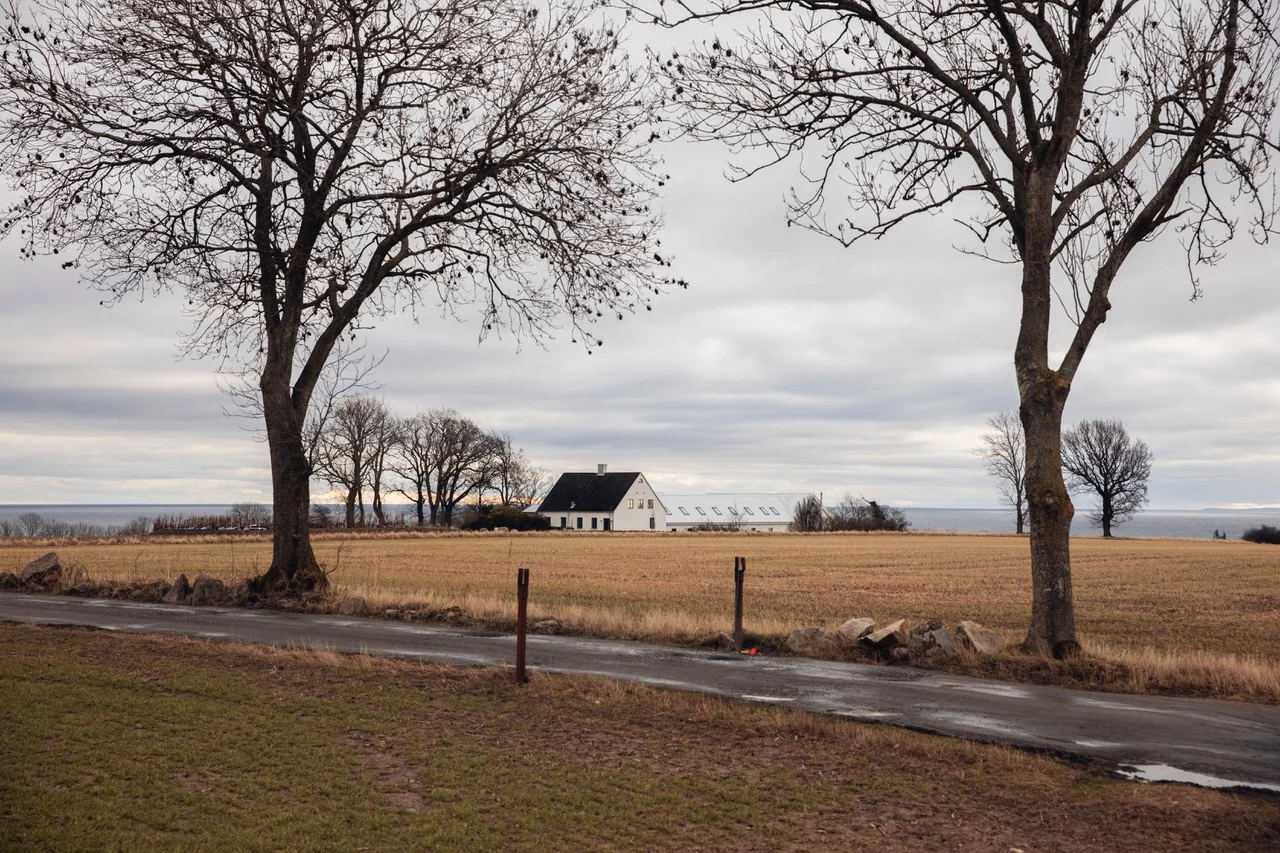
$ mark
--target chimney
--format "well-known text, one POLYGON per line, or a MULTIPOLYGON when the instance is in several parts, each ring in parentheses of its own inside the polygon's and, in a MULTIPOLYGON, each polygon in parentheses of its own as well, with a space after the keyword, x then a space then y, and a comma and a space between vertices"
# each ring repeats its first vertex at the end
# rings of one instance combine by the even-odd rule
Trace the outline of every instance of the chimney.
POLYGON ((604 476, 607 472, 607 464, 602 463, 598 465, 597 476, 604 476))

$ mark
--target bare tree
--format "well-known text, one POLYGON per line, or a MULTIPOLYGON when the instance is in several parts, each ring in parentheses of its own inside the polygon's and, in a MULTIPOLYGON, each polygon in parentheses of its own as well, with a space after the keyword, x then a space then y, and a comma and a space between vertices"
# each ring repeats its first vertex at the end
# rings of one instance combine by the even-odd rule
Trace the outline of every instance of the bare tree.
POLYGON ((376 491, 375 484, 381 485, 382 475, 380 469, 385 463, 386 452, 393 429, 390 412, 383 401, 369 396, 341 398, 335 405, 324 431, 320 434, 316 454, 316 473, 328 481, 330 485, 345 490, 345 522, 347 527, 364 527, 367 523, 364 497, 366 488, 376 491))
POLYGON ((1216 260, 1244 217, 1260 241, 1272 231, 1275 210, 1270 171, 1275 145, 1274 113, 1279 83, 1276 0, 989 0, 980 4, 936 0, 671 0, 664 5, 635 0, 668 23, 748 12, 754 28, 733 45, 717 41, 665 61, 672 98, 684 105, 685 128, 696 137, 724 139, 741 152, 761 152, 761 160, 739 164, 739 178, 800 153, 809 187, 792 193, 790 221, 845 243, 880 237, 912 217, 952 209, 973 230, 975 252, 1019 266, 1021 318, 1013 358, 1025 437, 1032 579, 1032 621, 1023 647, 1063 656, 1078 653, 1069 553, 1072 506, 1061 470, 1062 412, 1088 345, 1111 309, 1110 291, 1130 253, 1172 225, 1180 232, 1190 268, 1216 260), (1056 362, 1050 358, 1050 329, 1056 302, 1071 323, 1056 362))
POLYGON ((798 501, 793 510, 793 515, 789 527, 792 532, 821 532, 829 529, 829 514, 818 495, 810 494, 798 501))
POLYGON ((847 492, 831 512, 825 529, 833 531, 881 531, 904 532, 909 530, 911 525, 903 511, 899 508, 880 504, 876 501, 863 498, 855 498, 847 492))
POLYGON ((335 346, 378 314, 415 304, 442 305, 447 314, 474 305, 484 328, 540 337, 563 311, 577 330, 604 313, 641 309, 665 281, 651 201, 660 179, 648 150, 651 100, 620 46, 620 36, 583 0, 533 7, 515 0, 117 0, 69 4, 53 0, 0 0, 6 19, 0 37, 0 168, 20 198, 0 219, 0 235, 19 233, 22 255, 56 254, 112 300, 150 289, 182 288, 194 324, 187 341, 190 354, 230 353, 260 364, 258 382, 271 459, 275 529, 271 568, 256 583, 261 591, 297 591, 326 585, 308 538, 309 465, 303 432, 315 386, 335 346))
POLYGON ((986 420, 992 431, 980 435, 980 445, 972 451, 984 461, 987 473, 996 480, 999 497, 1002 503, 1015 511, 1016 534, 1025 533, 1026 507, 1025 442, 1022 424, 1016 413, 1006 410, 1001 410, 986 420))
POLYGON ((551 474, 545 469, 534 466, 522 449, 516 449, 509 432, 493 433, 494 453, 491 476, 487 489, 493 491, 501 505, 524 509, 537 502, 549 487, 551 474))
POLYGON ((1147 484, 1150 476, 1152 457, 1149 447, 1142 440, 1132 440, 1119 420, 1094 419, 1082 421, 1064 432, 1062 438, 1063 467, 1068 472, 1071 491, 1097 493, 1100 503, 1089 515, 1092 525, 1102 528, 1104 537, 1112 537, 1112 527, 1130 519, 1148 503, 1147 484))
POLYGON ((432 413, 436 423, 437 437, 432 467, 435 473, 435 481, 429 496, 432 523, 451 527, 456 507, 469 496, 479 493, 489 481, 497 448, 497 441, 472 421, 453 410, 442 410, 432 413))
POLYGON ((427 522, 426 510, 430 506, 430 524, 436 524, 436 506, 430 502, 431 491, 435 476, 439 433, 437 421, 430 413, 420 413, 397 423, 396 440, 389 464, 390 470, 405 483, 395 490, 415 505, 417 526, 422 526, 427 522))
POLYGON ((263 504, 251 502, 243 502, 232 505, 228 513, 233 525, 240 529, 269 529, 272 521, 270 508, 263 504))

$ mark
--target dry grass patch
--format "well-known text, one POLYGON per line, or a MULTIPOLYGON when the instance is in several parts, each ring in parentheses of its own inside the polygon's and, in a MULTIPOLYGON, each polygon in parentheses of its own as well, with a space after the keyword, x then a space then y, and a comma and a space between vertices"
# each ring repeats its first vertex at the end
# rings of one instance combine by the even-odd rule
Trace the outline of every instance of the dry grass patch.
MULTIPOLYGON (((481 621, 513 621, 515 568, 532 569, 531 614, 535 619, 554 618, 575 631, 606 636, 696 643, 730 626, 733 556, 747 556, 747 631, 775 639, 802 625, 834 626, 853 614, 882 620, 937 617, 950 624, 969 618, 999 630, 1012 642, 1022 638, 1029 616, 1029 562, 1025 537, 943 534, 425 534, 399 532, 386 535, 317 534, 316 553, 331 571, 336 596, 361 596, 378 608, 402 607, 411 602, 433 610, 457 606, 481 621)), ((1092 653, 1114 664, 1131 690, 1142 687, 1280 700, 1280 548, 1234 541, 1115 539, 1073 539, 1074 584, 1080 633, 1092 653)), ((269 564, 270 543, 262 537, 60 542, 58 552, 86 567, 95 580, 145 579, 206 572, 230 581, 262 571, 269 564)), ((0 558, 16 569, 48 548, 44 543, 5 543, 0 558)))

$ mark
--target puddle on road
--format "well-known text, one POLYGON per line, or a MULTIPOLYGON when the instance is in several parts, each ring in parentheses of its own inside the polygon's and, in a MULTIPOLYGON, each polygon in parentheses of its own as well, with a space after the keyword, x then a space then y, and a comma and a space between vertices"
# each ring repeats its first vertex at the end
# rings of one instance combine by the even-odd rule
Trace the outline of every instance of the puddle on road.
POLYGON ((1143 782, 1177 782, 1218 789, 1235 788, 1245 788, 1275 792, 1280 792, 1280 785, 1224 779, 1206 774, 1189 771, 1162 764, 1123 765, 1117 769, 1118 775, 1131 780, 1143 782))

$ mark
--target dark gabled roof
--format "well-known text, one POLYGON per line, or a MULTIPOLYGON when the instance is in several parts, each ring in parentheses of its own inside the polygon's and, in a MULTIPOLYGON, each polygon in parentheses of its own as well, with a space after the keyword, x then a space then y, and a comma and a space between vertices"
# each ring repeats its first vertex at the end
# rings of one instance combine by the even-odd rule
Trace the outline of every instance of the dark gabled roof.
POLYGON ((573 511, 578 512, 612 512, 618 507, 637 478, 641 476, 639 472, 620 473, 563 473, 539 508, 540 513, 573 511))

